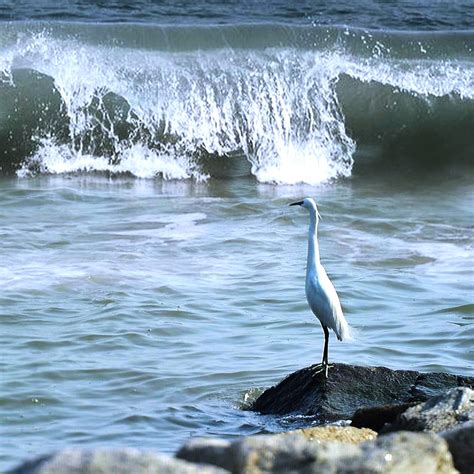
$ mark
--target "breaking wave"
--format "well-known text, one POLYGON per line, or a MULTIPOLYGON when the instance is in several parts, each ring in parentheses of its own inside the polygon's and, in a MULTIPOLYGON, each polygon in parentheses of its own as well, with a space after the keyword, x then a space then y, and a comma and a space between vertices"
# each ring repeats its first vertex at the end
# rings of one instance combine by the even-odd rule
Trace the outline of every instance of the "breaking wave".
POLYGON ((406 33, 374 33, 340 28, 264 26, 179 28, 137 25, 99 25, 59 24, 54 27, 35 24, 3 24, 0 31, 0 158, 3 172, 23 176, 40 173, 127 173, 141 178, 188 179, 204 180, 215 175, 231 160, 239 160, 259 182, 313 184, 350 175, 360 156, 376 147, 376 155, 385 162, 403 159, 437 163, 446 159, 446 152, 460 160, 466 159, 473 149, 474 103, 474 71, 468 33, 426 33, 420 36, 406 33))

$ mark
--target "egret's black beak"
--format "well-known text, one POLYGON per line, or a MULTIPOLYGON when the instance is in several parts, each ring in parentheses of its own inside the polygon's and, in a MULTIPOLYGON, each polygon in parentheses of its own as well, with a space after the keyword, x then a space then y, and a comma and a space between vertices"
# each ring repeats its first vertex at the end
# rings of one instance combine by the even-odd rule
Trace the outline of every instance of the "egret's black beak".
POLYGON ((290 206, 301 205, 299 206, 303 205, 304 201, 303 200, 301 201, 295 202, 288 205, 290 206))

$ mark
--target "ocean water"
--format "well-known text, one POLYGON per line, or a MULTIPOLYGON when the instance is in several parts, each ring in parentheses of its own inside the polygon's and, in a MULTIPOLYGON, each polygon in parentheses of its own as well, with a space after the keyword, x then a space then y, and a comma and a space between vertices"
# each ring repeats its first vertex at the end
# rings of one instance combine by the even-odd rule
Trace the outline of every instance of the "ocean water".
POLYGON ((320 326, 305 304, 304 285, 308 217, 302 209, 288 208, 289 203, 309 195, 317 199, 323 219, 319 231, 322 259, 339 293, 347 319, 356 332, 356 340, 341 344, 331 335, 329 359, 342 362, 474 375, 473 174, 474 136, 474 14, 468 2, 357 2, 301 2, 297 7, 287 2, 108 2, 78 1, 4 2, 0 8, 0 233, 2 244, 0 271, 0 424, 1 430, 0 471, 25 458, 68 446, 130 446, 172 453, 190 437, 213 435, 228 437, 281 430, 316 420, 267 417, 243 410, 260 392, 294 370, 320 361, 323 339, 320 326))

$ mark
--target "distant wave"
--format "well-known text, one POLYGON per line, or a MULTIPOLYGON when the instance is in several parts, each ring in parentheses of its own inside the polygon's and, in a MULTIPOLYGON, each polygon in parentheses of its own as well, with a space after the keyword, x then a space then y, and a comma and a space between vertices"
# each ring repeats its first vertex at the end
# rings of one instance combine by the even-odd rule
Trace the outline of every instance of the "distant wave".
POLYGON ((0 20, 13 21, 36 20, 52 22, 65 21, 78 21, 91 24, 96 23, 118 23, 206 25, 230 25, 246 23, 266 24, 280 21, 292 25, 311 22, 337 25, 350 23, 350 25, 380 30, 385 29, 428 31, 439 30, 459 30, 472 28, 474 17, 470 0, 435 0, 405 0, 401 2, 381 2, 377 0, 340 0, 336 3, 330 0, 290 2, 286 0, 268 0, 264 2, 251 1, 183 0, 176 2, 160 2, 129 0, 112 1, 88 0, 86 9, 82 0, 22 0, 18 2, 3 2, 0 12, 0 20))
POLYGON ((57 24, 54 28, 35 23, 0 25, 0 158, 3 174, 108 172, 128 173, 141 178, 188 179, 205 180, 232 158, 245 159, 252 174, 261 182, 288 183, 316 183, 351 175, 355 161, 368 150, 378 150, 375 154, 384 164, 402 159, 419 161, 424 166, 437 166, 450 161, 470 160, 474 146, 474 65, 470 48, 474 35, 470 33, 378 33, 340 28, 270 26, 214 27, 158 27, 154 26, 57 24))

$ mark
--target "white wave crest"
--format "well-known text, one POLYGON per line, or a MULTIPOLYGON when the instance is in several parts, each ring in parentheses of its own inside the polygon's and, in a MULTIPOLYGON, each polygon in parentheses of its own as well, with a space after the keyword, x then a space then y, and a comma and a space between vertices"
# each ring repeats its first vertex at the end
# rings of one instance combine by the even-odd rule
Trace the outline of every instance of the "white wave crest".
MULTIPOLYGON (((241 153, 250 161, 252 172, 260 182, 313 184, 351 175, 356 145, 345 128, 345 122, 336 92, 336 84, 343 74, 365 82, 375 81, 423 96, 457 94, 463 97, 473 98, 472 65, 464 69, 448 61, 392 60, 379 56, 368 59, 358 59, 337 50, 323 52, 288 48, 271 48, 259 50, 225 49, 174 53, 154 50, 137 50, 118 46, 94 45, 68 37, 56 38, 46 33, 21 35, 15 45, 6 48, 0 65, 5 72, 16 67, 28 67, 53 78, 55 87, 61 96, 68 121, 69 137, 66 143, 42 140, 32 162, 42 171, 54 173, 88 171, 129 172, 139 177, 161 176, 166 179, 206 179, 206 174, 200 170, 198 156, 202 154, 222 156, 241 153), (132 134, 125 139, 119 135, 103 99, 110 92, 122 99, 128 108, 123 119, 130 127, 132 134), (108 155, 87 144, 97 129, 109 141, 112 152, 108 155), (93 107, 100 113, 90 112, 93 107)), ((19 174, 24 174, 33 167, 26 165, 19 174)))

